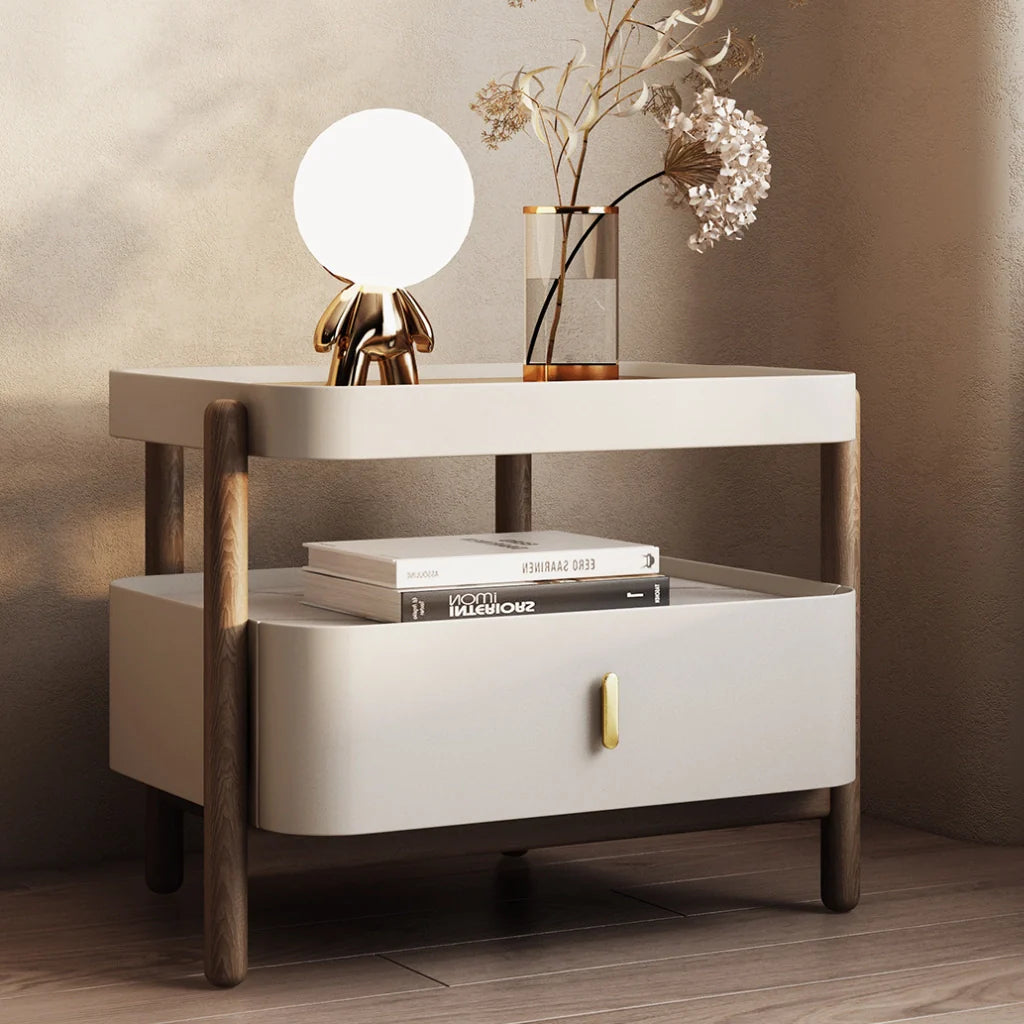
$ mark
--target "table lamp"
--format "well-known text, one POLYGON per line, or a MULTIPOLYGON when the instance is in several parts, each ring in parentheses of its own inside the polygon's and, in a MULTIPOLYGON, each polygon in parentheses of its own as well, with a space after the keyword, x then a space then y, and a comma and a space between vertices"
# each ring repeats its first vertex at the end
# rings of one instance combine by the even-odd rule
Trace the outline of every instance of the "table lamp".
POLYGON ((322 314, 313 337, 317 352, 333 351, 328 385, 365 385, 371 362, 377 362, 382 384, 418 384, 415 352, 433 349, 433 331, 426 316, 407 288, 436 274, 456 255, 467 235, 473 216, 474 196, 471 172, 459 147, 440 127, 418 115, 398 109, 369 109, 345 117, 324 130, 309 147, 298 168, 294 189, 294 211, 300 235, 315 259, 345 286, 322 314))

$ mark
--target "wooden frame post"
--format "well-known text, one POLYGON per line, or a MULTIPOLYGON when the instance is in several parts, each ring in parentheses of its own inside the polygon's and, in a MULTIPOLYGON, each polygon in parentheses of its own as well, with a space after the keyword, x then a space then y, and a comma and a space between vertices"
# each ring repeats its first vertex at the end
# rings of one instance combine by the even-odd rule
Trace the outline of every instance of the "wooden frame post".
POLYGON ((852 783, 831 789, 829 814, 822 820, 821 843, 821 898, 827 909, 846 913, 858 905, 860 894, 860 568, 861 522, 860 400, 857 395, 856 438, 848 442, 822 445, 821 484, 822 579, 856 589, 856 777, 852 783))
MULTIPOLYGON (((532 530, 532 456, 528 454, 495 456, 495 532, 524 532, 532 530)), ((505 856, 520 857, 529 852, 523 848, 503 851, 505 856)))
POLYGON ((248 799, 248 467, 247 416, 245 406, 233 400, 216 400, 206 408, 204 431, 204 966, 208 981, 219 986, 235 986, 246 977, 248 956, 247 855, 248 799))
POLYGON ((532 529, 532 456, 528 454, 495 456, 495 532, 525 532, 532 529))
MULTIPOLYGON (((183 447, 147 442, 145 446, 145 574, 183 573, 184 569, 184 458, 183 447)), ((150 890, 157 893, 172 893, 182 885, 184 860, 183 813, 161 790, 148 786, 145 790, 145 879, 150 890)))

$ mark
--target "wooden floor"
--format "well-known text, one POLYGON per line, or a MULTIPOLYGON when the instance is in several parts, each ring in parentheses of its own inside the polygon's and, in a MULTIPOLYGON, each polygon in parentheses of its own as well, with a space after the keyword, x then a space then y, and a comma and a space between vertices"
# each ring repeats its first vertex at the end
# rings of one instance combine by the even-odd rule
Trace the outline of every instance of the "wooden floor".
POLYGON ((703 1024, 707 1022, 870 1024, 910 1020, 938 1024, 1024 1024, 1024 850, 977 847, 870 821, 865 823, 864 898, 852 915, 829 915, 817 901, 817 829, 805 823, 537 851, 522 859, 484 856, 338 869, 335 843, 259 836, 253 842, 251 969, 248 981, 233 991, 211 991, 200 974, 200 864, 191 859, 182 891, 169 898, 147 893, 139 864, 0 876, 0 1020, 5 1024, 148 1024, 202 1020, 238 1024, 399 1024, 497 1024, 568 1021, 578 1024, 703 1024))

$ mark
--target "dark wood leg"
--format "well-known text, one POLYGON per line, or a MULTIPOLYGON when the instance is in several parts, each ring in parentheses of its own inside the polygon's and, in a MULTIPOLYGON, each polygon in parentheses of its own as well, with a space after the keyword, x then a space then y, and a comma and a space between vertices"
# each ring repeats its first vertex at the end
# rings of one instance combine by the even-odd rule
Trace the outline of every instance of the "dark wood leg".
POLYGON ((495 456, 495 532, 524 532, 532 529, 532 456, 528 454, 495 456))
POLYGON ((822 579, 857 589, 857 709, 857 776, 851 784, 831 789, 829 814, 822 821, 821 844, 821 898, 827 908, 836 912, 848 912, 858 904, 860 893, 860 538, 860 416, 858 395, 857 436, 854 441, 822 446, 821 516, 822 538, 822 579))
MULTIPOLYGON (((524 532, 532 529, 532 455, 519 455, 495 456, 495 532, 524 532)), ((516 858, 524 856, 528 851, 524 849, 504 850, 504 856, 516 858)))
MULTIPOLYGON (((182 447, 146 442, 145 450, 145 574, 181 573, 184 569, 184 531, 183 478, 184 456, 182 447)), ((182 810, 169 802, 161 791, 147 785, 145 793, 145 879, 151 891, 164 894, 176 891, 182 885, 184 857, 182 810)))
POLYGON ((157 788, 146 786, 145 791, 145 877, 148 888, 154 893, 169 894, 177 891, 183 882, 184 866, 184 845, 183 812, 169 801, 167 795, 157 788))
POLYGON ((247 973, 248 680, 248 493, 246 408, 237 401, 219 400, 208 405, 205 417, 204 475, 204 956, 205 974, 212 984, 225 987, 239 984, 247 973))

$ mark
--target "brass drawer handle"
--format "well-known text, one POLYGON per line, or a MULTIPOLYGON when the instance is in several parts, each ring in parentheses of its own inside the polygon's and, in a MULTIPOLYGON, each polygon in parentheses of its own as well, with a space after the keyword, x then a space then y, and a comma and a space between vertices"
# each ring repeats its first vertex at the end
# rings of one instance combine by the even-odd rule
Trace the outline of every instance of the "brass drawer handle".
POLYGON ((602 742, 604 747, 608 749, 615 749, 619 743, 619 681, 616 673, 608 673, 603 677, 601 690, 602 698, 602 742))

